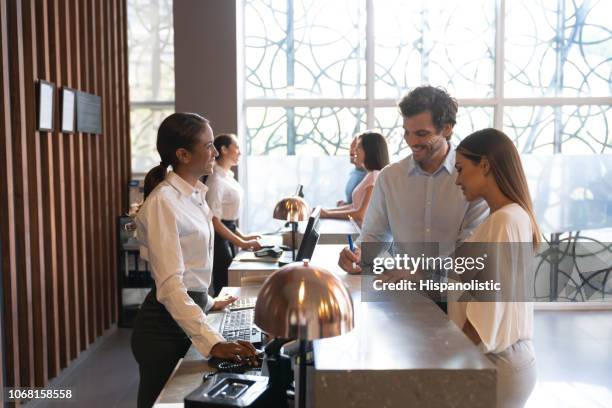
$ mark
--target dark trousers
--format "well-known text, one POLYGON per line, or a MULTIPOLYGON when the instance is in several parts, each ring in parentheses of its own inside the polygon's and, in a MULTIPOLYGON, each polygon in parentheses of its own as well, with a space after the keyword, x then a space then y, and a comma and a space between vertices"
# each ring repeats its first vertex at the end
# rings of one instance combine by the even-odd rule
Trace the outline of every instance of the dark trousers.
MULTIPOLYGON (((179 360, 183 357, 191 345, 191 341, 161 303, 156 300, 156 288, 154 286, 141 306, 134 323, 134 328, 131 340, 132 352, 139 366, 140 381, 138 391, 138 408, 150 408, 154 403, 179 360)), ((188 292, 195 302, 204 309, 207 298, 205 293, 188 292)))
MULTIPOLYGON (((227 240, 223 238, 218 234, 215 234, 212 278, 213 284, 213 297, 218 296, 222 288, 228 285, 228 269, 232 262, 236 253, 235 247, 227 240)), ((235 221, 220 220, 224 225, 233 232, 235 232, 237 227, 235 221)))

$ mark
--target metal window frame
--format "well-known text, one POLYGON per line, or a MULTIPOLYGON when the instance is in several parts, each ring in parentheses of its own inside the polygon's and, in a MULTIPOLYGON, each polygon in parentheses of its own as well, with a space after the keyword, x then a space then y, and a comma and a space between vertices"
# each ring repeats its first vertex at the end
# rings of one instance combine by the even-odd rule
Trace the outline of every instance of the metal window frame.
MULTIPOLYGON (((374 0, 366 0, 366 98, 244 98, 245 85, 244 64, 244 40, 245 24, 243 12, 244 6, 244 0, 236 0, 238 15, 238 27, 242 30, 237 47, 239 58, 239 63, 237 76, 239 93, 239 133, 243 136, 247 134, 246 116, 248 108, 289 108, 304 107, 319 108, 323 107, 358 108, 366 109, 366 128, 373 128, 375 123, 375 109, 380 108, 396 108, 399 100, 390 98, 376 98, 375 91, 375 26, 374 17, 375 13, 374 0)), ((494 96, 489 98, 457 98, 460 107, 493 107, 493 127, 503 130, 504 107, 531 107, 538 106, 559 108, 563 106, 612 105, 612 97, 542 97, 506 98, 504 92, 504 78, 506 10, 506 0, 495 0, 495 30, 494 34, 495 48, 494 75, 494 96)), ((239 177, 248 190, 248 174, 245 156, 242 156, 239 177)), ((245 137, 241 137, 241 148, 246 152, 247 142, 245 137)), ((242 219, 248 223, 246 211, 243 211, 242 219)), ((555 153, 561 153, 560 146, 556 146, 555 153)), ((248 194, 245 194, 245 200, 248 200, 248 194)))
MULTIPOLYGON (((366 98, 250 98, 242 99, 240 111, 245 118, 247 108, 269 108, 322 107, 363 108, 366 112, 366 123, 368 128, 373 128, 375 121, 375 108, 397 107, 398 100, 389 98, 376 99, 374 81, 375 53, 374 0, 366 0, 366 98)), ((510 106, 553 106, 612 105, 612 97, 548 97, 506 98, 504 94, 504 61, 505 55, 504 48, 505 28, 506 0, 495 0, 495 39, 494 96, 490 98, 458 98, 459 107, 494 107, 494 128, 503 129, 504 108, 510 106)), ((244 90, 244 75, 240 68, 239 83, 244 90)), ((244 33, 244 18, 239 24, 244 33)), ((246 122, 241 127, 246 134, 246 122)), ((238 0, 243 8, 244 3, 238 0)))

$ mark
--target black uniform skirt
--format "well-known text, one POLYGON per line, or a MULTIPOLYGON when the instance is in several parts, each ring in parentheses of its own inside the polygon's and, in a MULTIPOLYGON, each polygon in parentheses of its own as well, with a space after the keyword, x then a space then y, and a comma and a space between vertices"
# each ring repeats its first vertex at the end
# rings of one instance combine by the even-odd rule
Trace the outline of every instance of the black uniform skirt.
MULTIPOLYGON (((156 290, 155 285, 143 302, 134 322, 134 328, 131 340, 132 352, 139 366, 140 379, 138 393, 138 408, 148 408, 152 406, 179 360, 185 355, 191 344, 191 340, 174 320, 163 304, 156 299, 156 290)), ((200 292, 188 292, 191 297, 204 311, 208 297, 206 293, 200 292)))
MULTIPOLYGON (((212 274, 213 288, 213 296, 217 297, 224 286, 228 286, 228 269, 232 262, 236 254, 236 247, 227 240, 221 237, 220 234, 215 233, 214 244, 213 270, 212 274)), ((236 221, 220 220, 224 225, 233 232, 235 232, 237 228, 236 221)))

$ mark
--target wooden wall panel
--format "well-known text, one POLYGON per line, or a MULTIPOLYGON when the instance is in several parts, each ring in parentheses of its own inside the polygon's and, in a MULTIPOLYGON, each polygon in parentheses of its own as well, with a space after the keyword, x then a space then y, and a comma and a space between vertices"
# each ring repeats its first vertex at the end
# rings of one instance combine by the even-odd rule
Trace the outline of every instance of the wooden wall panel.
MULTIPOLYGON (((46 378, 47 367, 46 318, 46 280, 44 244, 43 237, 44 226, 42 190, 41 145, 39 132, 26 131, 26 135, 29 194, 29 210, 31 237, 32 277, 31 278, 31 291, 33 322, 33 338, 34 356, 39 357, 34 359, 34 375, 36 383, 43 383, 46 378)), ((38 68, 37 20, 35 0, 28 0, 23 2, 24 36, 24 66, 25 78, 35 79, 39 77, 38 68)), ((36 105, 26 103, 26 123, 36 123, 36 105)), ((26 87, 26 100, 35 97, 35 91, 30 87, 26 87)))
MULTIPOLYGON (((84 72, 86 76, 86 81, 85 86, 87 91, 91 93, 96 93, 95 82, 95 71, 96 69, 93 50, 94 46, 94 30, 88 29, 88 27, 93 27, 93 0, 88 0, 83 2, 83 21, 86 23, 81 26, 81 37, 85 45, 83 57, 84 59, 84 72)), ((90 187, 86 191, 87 213, 85 230, 88 237, 94 236, 96 219, 95 212, 95 198, 94 200, 95 188, 94 166, 86 166, 87 182, 90 187)), ((97 322, 95 310, 96 294, 94 283, 96 278, 89 273, 86 281, 88 301, 87 315, 88 325, 88 343, 95 337, 97 322)), ((97 248, 95 240, 89 239, 87 243, 87 270, 91 271, 96 270, 97 261, 94 257, 97 248)), ((84 141, 86 153, 86 160, 88 164, 93 162, 93 151, 94 141, 90 138, 85 138, 84 141)))
MULTIPOLYGON (((55 193, 53 171, 53 134, 49 132, 40 132, 39 136, 41 147, 41 169, 45 182, 41 183, 44 200, 43 213, 44 220, 43 225, 44 260, 47 273, 45 284, 46 293, 47 364, 48 376, 55 377, 60 371, 59 340, 58 291, 57 286, 58 263, 57 254, 55 212, 55 193)), ((49 9, 46 1, 36 1, 36 19, 38 23, 37 36, 37 44, 38 70, 40 78, 50 78, 51 67, 50 62, 49 18, 49 9)))
POLYGON ((2 359, 7 371, 6 386, 44 386, 117 320, 116 266, 117 262, 116 217, 127 211, 127 186, 130 176, 129 115, 126 0, 0 0, 0 55, 2 62, 0 109, 0 248, 3 291, 2 342, 6 352, 2 359), (103 135, 78 133, 64 134, 60 132, 60 90, 62 85, 102 96, 103 135), (39 78, 55 83, 55 132, 36 132, 36 83, 39 78))
MULTIPOLYGON (((101 215, 95 219, 96 229, 95 236, 100 238, 96 240, 97 245, 96 254, 100 254, 96 258, 98 262, 97 271, 101 271, 105 269, 104 259, 107 255, 105 249, 103 234, 104 225, 102 220, 105 216, 104 211, 106 207, 104 200, 106 196, 102 190, 104 183, 105 172, 101 152, 101 147, 102 143, 100 138, 94 138, 94 156, 93 161, 100 164, 95 167, 94 181, 95 191, 94 202, 95 204, 94 213, 101 215)), ((101 41, 103 28, 102 23, 103 18, 102 9, 103 1, 95 0, 93 12, 94 19, 95 45, 93 49, 96 56, 94 64, 98 67, 103 67, 105 62, 102 58, 104 45, 101 41)), ((96 332, 102 332, 104 324, 103 292, 103 275, 97 272, 95 275, 96 280, 94 288, 96 295, 96 303, 97 321, 96 332)), ((103 96, 103 92, 102 73, 106 70, 98 68, 96 71, 95 84, 95 93, 103 96)))
POLYGON ((18 336, 17 299, 17 254, 15 232, 15 209, 14 200, 7 197, 14 197, 15 193, 13 179, 13 157, 12 134, 13 130, 11 114, 12 108, 10 97, 10 89, 8 35, 8 23, 9 17, 8 13, 7 0, 0 0, 0 41, 2 64, 2 90, 0 94, 2 100, 0 118, 1 131, 3 135, 0 146, 0 161, 3 177, 0 177, 0 206, 2 223, 0 223, 1 232, 0 243, 2 252, 1 256, 3 265, 3 309, 4 313, 3 328, 3 336, 6 353, 4 360, 6 367, 12 367, 12 378, 18 382, 21 372, 18 336))
POLYGON ((16 242, 17 278, 17 304, 19 313, 18 318, 18 331, 16 340, 19 344, 20 376, 19 380, 23 383, 34 383, 34 362, 32 338, 33 322, 31 290, 32 261, 29 208, 30 210, 27 150, 27 134, 28 130, 26 120, 26 95, 25 76, 22 2, 8 1, 8 12, 9 42, 9 54, 11 54, 9 61, 11 116, 13 130, 12 134, 6 137, 13 137, 14 179, 14 189, 16 242))

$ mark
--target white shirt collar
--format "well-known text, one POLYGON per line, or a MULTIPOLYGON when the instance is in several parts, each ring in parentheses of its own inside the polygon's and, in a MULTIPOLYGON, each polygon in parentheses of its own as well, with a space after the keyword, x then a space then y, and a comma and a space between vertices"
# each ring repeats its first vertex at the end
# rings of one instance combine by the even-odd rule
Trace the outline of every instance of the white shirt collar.
MULTIPOLYGON (((448 142, 448 147, 449 149, 445 158, 443 162, 438 169, 432 173, 432 175, 438 173, 441 169, 445 169, 448 173, 448 174, 452 174, 454 170, 455 160, 455 149, 454 145, 450 142, 448 142)), ((411 175, 416 173, 421 174, 428 174, 422 169, 418 163, 416 163, 412 157, 408 164, 408 173, 411 175)))
POLYGON ((208 191, 208 187, 200 181, 198 180, 195 186, 191 185, 181 177, 171 170, 167 175, 165 180, 173 187, 182 195, 187 197, 192 195, 196 192, 205 193, 208 191))
POLYGON ((234 172, 230 169, 225 169, 216 163, 215 163, 213 171, 221 176, 234 178, 234 172))

